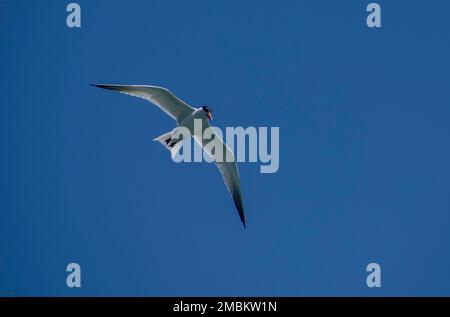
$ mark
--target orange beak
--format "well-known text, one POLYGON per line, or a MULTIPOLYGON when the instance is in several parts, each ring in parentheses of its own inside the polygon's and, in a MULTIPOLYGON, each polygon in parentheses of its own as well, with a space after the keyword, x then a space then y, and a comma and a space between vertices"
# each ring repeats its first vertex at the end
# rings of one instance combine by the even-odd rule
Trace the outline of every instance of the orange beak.
POLYGON ((212 116, 211 112, 207 112, 206 114, 210 121, 211 119, 212 121, 212 116))

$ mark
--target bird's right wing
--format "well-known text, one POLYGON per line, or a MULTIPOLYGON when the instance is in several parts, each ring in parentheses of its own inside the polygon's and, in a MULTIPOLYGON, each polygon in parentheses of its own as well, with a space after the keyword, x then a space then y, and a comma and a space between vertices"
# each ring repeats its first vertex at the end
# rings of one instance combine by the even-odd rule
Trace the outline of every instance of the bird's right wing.
POLYGON ((191 114, 195 109, 178 98, 166 88, 154 86, 140 85, 109 85, 97 84, 92 86, 94 86, 105 89, 113 90, 122 93, 145 99, 156 105, 179 123, 187 116, 191 114))

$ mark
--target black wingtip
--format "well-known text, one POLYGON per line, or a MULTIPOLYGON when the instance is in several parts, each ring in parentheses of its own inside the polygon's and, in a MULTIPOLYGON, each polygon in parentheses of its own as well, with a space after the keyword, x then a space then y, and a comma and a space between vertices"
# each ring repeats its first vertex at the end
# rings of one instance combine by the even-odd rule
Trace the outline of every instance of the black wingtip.
POLYGON ((232 195, 236 209, 237 209, 239 217, 245 229, 246 229, 246 224, 244 211, 242 199, 238 190, 234 190, 232 195))
POLYGON ((91 86, 101 88, 105 88, 105 85, 99 84, 88 84, 91 86))
POLYGON ((119 85, 103 84, 89 84, 92 86, 103 89, 107 90, 111 90, 120 91, 120 88, 123 87, 119 85))
POLYGON ((246 228, 246 223, 245 216, 243 210, 244 209, 239 208, 238 211, 239 209, 239 213, 240 219, 244 227, 245 230, 246 228))

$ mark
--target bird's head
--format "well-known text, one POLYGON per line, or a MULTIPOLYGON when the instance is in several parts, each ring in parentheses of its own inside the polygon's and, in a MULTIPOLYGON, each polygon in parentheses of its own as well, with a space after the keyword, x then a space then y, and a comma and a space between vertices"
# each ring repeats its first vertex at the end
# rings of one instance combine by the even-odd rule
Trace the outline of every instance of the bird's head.
POLYGON ((205 113, 209 120, 212 120, 212 108, 208 106, 202 106, 201 108, 205 113))

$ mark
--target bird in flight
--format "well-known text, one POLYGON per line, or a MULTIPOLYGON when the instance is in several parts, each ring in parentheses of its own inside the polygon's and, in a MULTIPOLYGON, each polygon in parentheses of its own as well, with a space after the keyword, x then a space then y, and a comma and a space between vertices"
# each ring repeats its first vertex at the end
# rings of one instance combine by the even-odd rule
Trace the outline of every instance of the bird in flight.
MULTIPOLYGON (((229 192, 232 197, 242 223, 246 227, 238 167, 232 151, 223 141, 220 136, 214 133, 214 138, 222 149, 222 158, 226 155, 226 160, 215 157, 216 153, 220 153, 220 151, 213 152, 206 146, 209 141, 196 134, 194 130, 194 120, 201 119, 202 133, 209 127, 213 131, 209 122, 212 118, 212 109, 208 106, 203 106, 197 109, 190 106, 175 96, 172 92, 165 88, 155 86, 139 85, 115 85, 93 84, 92 86, 115 91, 125 94, 145 99, 157 106, 176 121, 178 127, 183 127, 188 129, 196 142, 214 159, 215 163, 222 175, 226 186, 229 192)), ((154 139, 164 145, 172 152, 180 148, 182 138, 173 136, 177 128, 154 139)))

